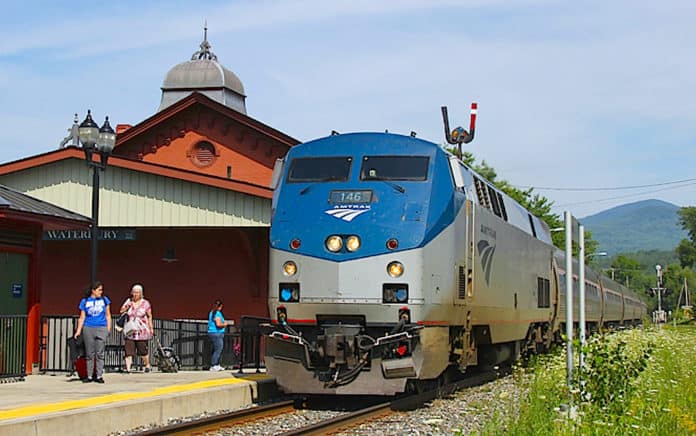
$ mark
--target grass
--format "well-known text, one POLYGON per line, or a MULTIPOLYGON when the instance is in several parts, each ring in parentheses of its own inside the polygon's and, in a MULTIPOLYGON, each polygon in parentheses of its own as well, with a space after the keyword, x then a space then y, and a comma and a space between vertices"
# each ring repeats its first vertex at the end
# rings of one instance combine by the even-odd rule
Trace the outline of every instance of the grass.
POLYGON ((508 434, 515 435, 696 435, 696 324, 629 330, 591 338, 586 347, 586 366, 583 373, 577 376, 571 390, 566 386, 565 350, 560 350, 555 354, 540 357, 526 368, 516 368, 515 375, 518 385, 527 392, 518 416, 503 416, 488 425, 481 434, 488 435, 508 434))

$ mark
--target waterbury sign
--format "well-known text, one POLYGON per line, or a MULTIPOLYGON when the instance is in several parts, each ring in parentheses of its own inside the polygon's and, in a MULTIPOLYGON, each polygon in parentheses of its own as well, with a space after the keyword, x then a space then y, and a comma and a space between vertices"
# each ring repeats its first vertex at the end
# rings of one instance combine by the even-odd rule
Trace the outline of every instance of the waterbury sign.
MULTIPOLYGON (((43 232, 43 240, 91 240, 91 230, 87 229, 68 229, 66 230, 48 230, 43 232)), ((136 240, 136 229, 130 228, 98 228, 98 240, 136 240)))

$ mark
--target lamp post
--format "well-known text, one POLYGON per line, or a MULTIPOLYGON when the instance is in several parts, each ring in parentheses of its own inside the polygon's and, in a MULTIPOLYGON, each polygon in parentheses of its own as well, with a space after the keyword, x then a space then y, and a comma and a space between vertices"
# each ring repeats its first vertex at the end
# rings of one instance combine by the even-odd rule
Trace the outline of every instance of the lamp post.
POLYGON ((96 281, 98 250, 98 226, 100 171, 104 171, 106 168, 109 155, 110 156, 115 144, 116 135, 110 124, 107 116, 104 123, 100 129, 93 120, 89 109, 86 117, 79 127, 79 139, 84 152, 87 165, 93 169, 92 196, 91 252, 90 287, 96 281), (99 160, 93 160, 95 153, 99 156, 99 160))

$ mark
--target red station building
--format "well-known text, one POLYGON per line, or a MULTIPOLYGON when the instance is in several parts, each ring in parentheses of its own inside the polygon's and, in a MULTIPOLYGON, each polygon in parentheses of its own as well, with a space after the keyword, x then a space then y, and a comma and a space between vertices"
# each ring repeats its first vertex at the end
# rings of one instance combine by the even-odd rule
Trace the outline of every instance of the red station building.
MULTIPOLYGON (((118 125, 116 146, 101 177, 99 218, 100 234, 97 278, 104 283, 106 293, 117 307, 127 298, 132 284, 138 282, 144 285, 145 297, 152 302, 154 317, 172 319, 205 319, 214 299, 221 298, 225 303, 225 317, 238 320, 241 315, 267 316, 268 258, 272 191, 269 187, 275 162, 299 141, 246 115, 244 88, 237 76, 219 64, 205 37, 199 50, 187 61, 177 65, 168 72, 162 86, 162 100, 158 112, 136 125, 118 125)), ((75 138, 76 123, 70 136, 59 149, 0 165, 0 184, 54 205, 83 218, 91 215, 92 173, 75 138)), ((90 232, 79 218, 74 224, 43 229, 40 270, 36 274, 36 302, 42 315, 76 315, 78 303, 88 285, 90 265, 90 232)), ((38 360, 38 347, 31 342, 31 363, 38 360)), ((19 315, 34 310, 29 303, 26 308, 15 308, 19 315)))

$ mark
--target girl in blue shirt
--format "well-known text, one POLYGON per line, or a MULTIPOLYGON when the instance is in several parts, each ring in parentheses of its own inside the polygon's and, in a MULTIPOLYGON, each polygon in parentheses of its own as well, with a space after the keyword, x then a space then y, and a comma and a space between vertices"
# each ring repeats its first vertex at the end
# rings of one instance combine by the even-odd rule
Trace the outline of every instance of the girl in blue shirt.
POLYGON ((208 334, 213 346, 213 350, 210 371, 221 371, 225 369, 219 365, 222 352, 225 328, 228 324, 222 313, 223 304, 221 300, 216 300, 213 305, 213 309, 209 312, 208 325, 208 334))
POLYGON ((103 295, 103 286, 101 282, 97 281, 92 285, 89 295, 81 300, 79 305, 80 315, 76 332, 74 337, 76 338, 82 334, 85 347, 87 362, 87 378, 82 382, 91 382, 104 383, 103 376, 105 343, 107 336, 111 329, 110 299, 103 295), (95 355, 96 357, 96 371, 95 368, 95 355), (95 377, 93 381, 92 377, 93 373, 95 377))

